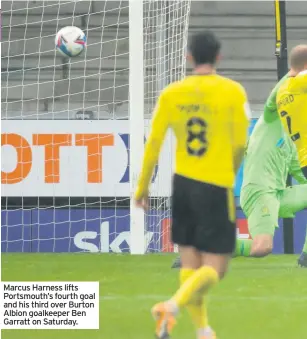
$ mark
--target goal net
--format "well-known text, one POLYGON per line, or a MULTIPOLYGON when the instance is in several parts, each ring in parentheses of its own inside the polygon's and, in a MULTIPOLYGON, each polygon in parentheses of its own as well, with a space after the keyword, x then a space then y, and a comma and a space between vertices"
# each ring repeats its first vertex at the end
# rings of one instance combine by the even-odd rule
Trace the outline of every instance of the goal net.
MULTIPOLYGON (((131 167, 130 149, 134 112, 129 96, 132 88, 129 56, 135 36, 129 36, 129 28, 134 19, 129 11, 129 1, 20 1, 10 0, 2 3, 2 192, 2 211, 1 238, 2 252, 128 252, 131 248, 131 194, 131 167), (56 33, 63 27, 72 25, 81 28, 87 36, 87 49, 78 57, 66 59, 56 52, 54 41, 56 33)), ((143 126, 133 128, 143 135, 147 135, 154 104, 159 93, 168 83, 182 78, 185 73, 185 53, 190 7, 190 1, 181 0, 171 1, 143 0, 143 43, 139 47, 143 54, 144 75, 140 90, 139 100, 143 109, 143 126)), ((145 226, 141 231, 145 241, 144 251, 173 251, 169 238, 170 208, 170 195, 173 139, 168 136, 153 178, 149 212, 144 216, 145 226)))

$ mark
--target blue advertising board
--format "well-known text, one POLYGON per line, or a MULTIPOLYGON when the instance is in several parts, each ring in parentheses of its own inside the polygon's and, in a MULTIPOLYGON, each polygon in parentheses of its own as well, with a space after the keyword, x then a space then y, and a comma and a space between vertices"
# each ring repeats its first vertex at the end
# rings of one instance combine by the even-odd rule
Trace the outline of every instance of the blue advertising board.
POLYGON ((296 216, 294 220, 294 245, 295 251, 301 251, 303 247, 305 240, 306 236, 307 220, 307 210, 305 209, 305 210, 300 212, 296 214, 296 216))
MULTIPOLYGON (((108 252, 129 252, 130 209, 68 209, 35 209, 33 210, 23 210, 2 211, 1 242, 3 252, 108 252)), ((164 250, 167 234, 166 230, 164 221, 169 221, 168 215, 157 211, 150 211, 147 224, 146 236, 148 243, 148 252, 155 252, 164 250)), ((301 252, 305 238, 307 215, 307 210, 297 214, 295 221, 295 253, 301 252)), ((280 220, 280 227, 276 233, 274 241, 274 254, 283 253, 283 233, 282 220, 280 220)), ((237 211, 238 220, 244 221, 245 217, 241 211, 237 211)))
MULTIPOLYGON (((82 251, 95 252, 129 252, 130 218, 130 209, 124 209, 35 209, 30 211, 13 210, 9 211, 2 211, 1 239, 2 252, 78 252, 82 251)), ((147 224, 148 251, 152 252, 161 250, 165 230, 162 229, 163 225, 163 221, 168 219, 167 212, 163 213, 155 211, 150 211, 147 224)))

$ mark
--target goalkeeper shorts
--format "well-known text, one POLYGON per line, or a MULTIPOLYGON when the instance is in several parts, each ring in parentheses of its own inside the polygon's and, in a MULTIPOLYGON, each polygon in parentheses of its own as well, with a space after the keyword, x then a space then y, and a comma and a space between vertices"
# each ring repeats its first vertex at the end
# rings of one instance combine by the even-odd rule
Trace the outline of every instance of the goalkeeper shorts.
POLYGON ((284 218, 294 218, 297 212, 307 207, 307 185, 300 185, 289 187, 283 190, 267 190, 264 188, 251 184, 244 187, 241 192, 241 205, 244 212, 248 219, 248 226, 250 234, 253 238, 258 235, 262 234, 271 235, 273 236, 278 225, 278 221, 279 217, 284 218))

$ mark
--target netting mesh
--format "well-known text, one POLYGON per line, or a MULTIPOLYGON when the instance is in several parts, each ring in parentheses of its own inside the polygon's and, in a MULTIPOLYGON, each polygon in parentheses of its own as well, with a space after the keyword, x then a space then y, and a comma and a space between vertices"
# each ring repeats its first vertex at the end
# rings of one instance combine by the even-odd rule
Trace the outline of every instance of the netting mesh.
MULTIPOLYGON (((2 74, 2 116, 11 119, 75 119, 76 111, 93 111, 96 118, 117 118, 117 106, 127 104, 128 96, 128 75, 129 67, 128 62, 129 44, 128 27, 129 23, 128 8, 128 1, 62 1, 4 1, 2 11, 3 21, 2 66, 7 71, 2 74), (75 25, 84 30, 88 39, 88 46, 84 54, 78 58, 66 59, 58 54, 54 46, 54 36, 59 29, 69 25, 75 25)), ((127 110, 122 115, 127 117, 127 110)))
MULTIPOLYGON (((172 1, 168 2, 156 1, 146 1, 144 5, 148 8, 147 13, 151 14, 145 18, 144 28, 145 38, 144 46, 146 71, 145 82, 145 101, 147 105, 145 113, 146 118, 150 118, 154 106, 159 93, 168 83, 179 80, 185 75, 186 65, 186 48, 190 7, 190 1, 172 1)), ((173 247, 170 241, 170 233, 169 235, 171 217, 170 208, 171 180, 171 175, 173 167, 172 151, 174 142, 171 135, 168 135, 160 161, 160 168, 151 187, 151 200, 149 212, 146 218, 146 224, 147 231, 152 233, 152 239, 149 233, 147 239, 149 243, 148 251, 172 251, 173 247)))
MULTIPOLYGON (((125 1, 11 1, 2 2, 2 117, 3 121, 2 150, 2 186, 4 198, 2 202, 2 251, 27 251, 58 252, 91 251, 129 251, 129 121, 129 38, 129 3, 125 1), (57 53, 54 44, 54 37, 60 28, 71 25, 79 27, 86 33, 88 44, 86 50, 80 57, 65 59, 57 53)), ((160 90, 170 82, 181 78, 185 72, 185 51, 190 5, 190 1, 152 1, 144 1, 144 31, 145 97, 139 99, 145 102, 145 126, 149 125, 153 106, 160 90)), ((149 252, 169 249, 168 234, 170 180, 166 186, 165 177, 170 176, 172 163, 171 155, 172 141, 170 137, 162 156, 162 162, 152 188, 151 208, 146 220, 146 226, 149 252)))

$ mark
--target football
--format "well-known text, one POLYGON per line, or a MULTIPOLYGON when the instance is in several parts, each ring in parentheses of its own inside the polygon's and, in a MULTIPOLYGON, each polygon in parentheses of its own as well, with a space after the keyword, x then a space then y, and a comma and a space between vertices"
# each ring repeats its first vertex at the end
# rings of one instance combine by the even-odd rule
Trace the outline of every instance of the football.
POLYGON ((57 34, 55 39, 56 49, 60 52, 62 56, 69 57, 75 57, 81 54, 86 47, 86 36, 83 31, 79 28, 74 26, 68 26, 61 29, 57 34))

